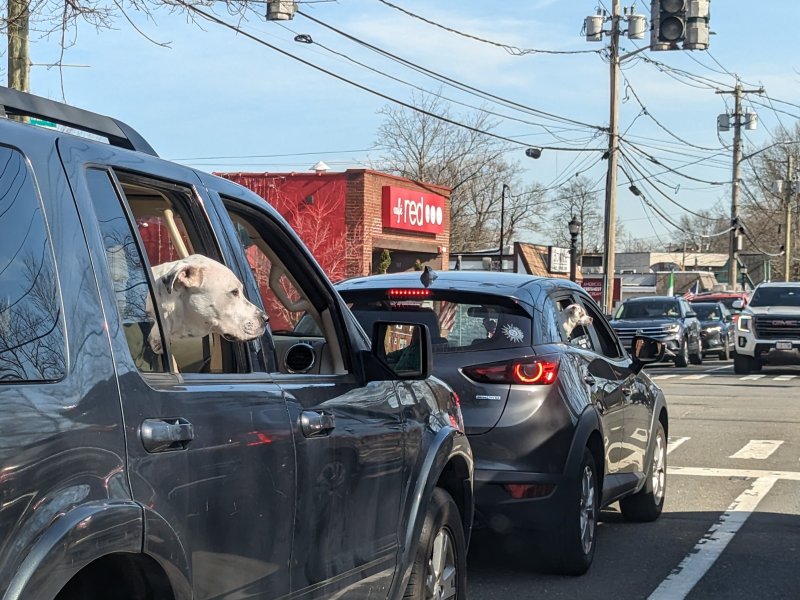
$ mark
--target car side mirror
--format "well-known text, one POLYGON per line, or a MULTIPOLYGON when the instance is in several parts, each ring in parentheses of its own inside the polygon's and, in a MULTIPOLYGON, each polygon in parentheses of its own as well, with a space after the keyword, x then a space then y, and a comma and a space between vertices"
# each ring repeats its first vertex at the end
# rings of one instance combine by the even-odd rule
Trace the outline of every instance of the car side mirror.
POLYGON ((690 310, 686 312, 686 317, 695 317, 697 316, 696 312, 690 310))
POLYGON ((631 353, 634 363, 634 371, 638 373, 645 365, 661 361, 665 353, 665 346, 662 342, 646 336, 634 335, 631 345, 631 353))
POLYGON ((399 380, 422 380, 428 378, 432 372, 432 351, 430 331, 426 325, 395 322, 378 321, 373 324, 371 355, 375 358, 399 380))
POLYGON ((744 302, 740 299, 738 299, 733 301, 732 306, 734 309, 741 310, 744 308, 744 302))

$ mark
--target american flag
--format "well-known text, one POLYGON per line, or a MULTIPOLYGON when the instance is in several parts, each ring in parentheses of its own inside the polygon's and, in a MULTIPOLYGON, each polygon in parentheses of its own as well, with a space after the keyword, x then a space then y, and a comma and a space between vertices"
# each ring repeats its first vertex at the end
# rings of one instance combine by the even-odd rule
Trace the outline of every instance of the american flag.
POLYGON ((453 327, 456 313, 457 303, 441 301, 439 309, 439 324, 442 336, 446 337, 452 327, 453 327))
POLYGON ((699 293, 700 289, 700 282, 698 278, 690 287, 688 291, 684 293, 682 297, 685 299, 690 300, 699 293))

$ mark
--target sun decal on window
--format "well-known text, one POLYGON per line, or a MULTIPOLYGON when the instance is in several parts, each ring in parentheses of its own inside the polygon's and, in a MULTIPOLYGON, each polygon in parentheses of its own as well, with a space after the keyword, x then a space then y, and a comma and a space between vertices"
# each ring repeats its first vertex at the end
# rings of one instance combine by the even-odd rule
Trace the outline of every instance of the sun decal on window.
POLYGON ((504 334, 507 339, 515 343, 519 343, 523 341, 524 337, 523 331, 517 326, 513 324, 505 324, 501 329, 502 333, 504 334))

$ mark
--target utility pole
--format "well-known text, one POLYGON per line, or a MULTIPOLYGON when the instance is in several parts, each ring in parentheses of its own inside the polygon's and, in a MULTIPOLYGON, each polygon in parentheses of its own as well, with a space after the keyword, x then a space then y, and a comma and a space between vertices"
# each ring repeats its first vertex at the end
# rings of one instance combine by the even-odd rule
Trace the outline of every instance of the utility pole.
MULTIPOLYGON (((739 221, 739 203, 740 169, 742 159, 741 130, 744 115, 742 109, 742 97, 744 93, 764 93, 764 89, 760 88, 756 90, 744 90, 742 84, 738 83, 732 91, 717 91, 716 94, 733 94, 735 100, 732 121, 734 129, 733 150, 733 168, 731 198, 731 226, 729 248, 728 273, 728 282, 733 290, 737 290, 737 264, 741 241, 740 235, 741 225, 739 221)), ((748 121, 748 127, 756 121, 748 121)))
POLYGON ((618 88, 619 72, 620 0, 612 0, 611 26, 609 51, 610 61, 610 109, 608 143, 608 159, 605 192, 604 229, 603 288, 604 292, 603 307, 607 315, 612 313, 613 306, 613 298, 615 263, 616 207, 618 152, 619 89, 618 88))
POLYGON ((30 91, 29 84, 30 61, 29 54, 29 0, 8 0, 8 23, 7 27, 8 43, 8 87, 14 89, 26 92, 30 91))
POLYGON ((791 233, 792 229, 791 216, 791 207, 793 195, 795 191, 794 187, 793 166, 793 155, 789 153, 787 159, 787 168, 785 192, 785 212, 784 233, 785 237, 784 244, 784 282, 790 281, 791 258, 791 233))

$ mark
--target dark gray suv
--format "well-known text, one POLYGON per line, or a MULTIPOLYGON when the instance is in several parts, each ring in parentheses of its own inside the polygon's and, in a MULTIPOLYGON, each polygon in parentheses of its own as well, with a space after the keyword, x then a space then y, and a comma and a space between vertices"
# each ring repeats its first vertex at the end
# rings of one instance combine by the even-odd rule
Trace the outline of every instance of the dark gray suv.
POLYGON ((434 372, 458 392, 475 460, 476 513, 480 523, 499 533, 529 532, 544 551, 530 561, 537 568, 581 575, 589 568, 595 551, 598 511, 618 499, 625 518, 647 522, 660 516, 665 496, 668 414, 663 392, 641 371, 645 362, 655 361, 663 355, 663 344, 645 337, 632 337, 632 355, 628 355, 595 303, 582 288, 568 281, 507 273, 448 271, 436 273, 401 273, 349 279, 335 285, 366 331, 384 319, 425 324, 432 333, 434 372), (593 319, 591 324, 566 331, 563 325, 568 306, 579 303, 593 319))
POLYGON ((0 105, 7 115, 30 115, 106 137, 109 143, 0 118, 0 531, 0 597, 10 600, 117 600, 215 598, 396 598, 465 597, 465 556, 473 512, 471 455, 454 391, 430 374, 431 342, 424 328, 382 321, 374 326, 372 344, 292 229, 260 197, 226 180, 162 160, 136 132, 115 120, 0 87, 0 105), (228 265, 244 284, 244 293, 277 324, 307 314, 319 325, 316 333, 300 337, 270 331, 247 343, 212 333, 204 337, 160 340, 160 353, 148 340, 173 304, 155 291, 151 267, 197 252, 228 265), (397 350, 404 335, 419 340, 416 359, 400 370, 391 368, 385 355, 397 350))

